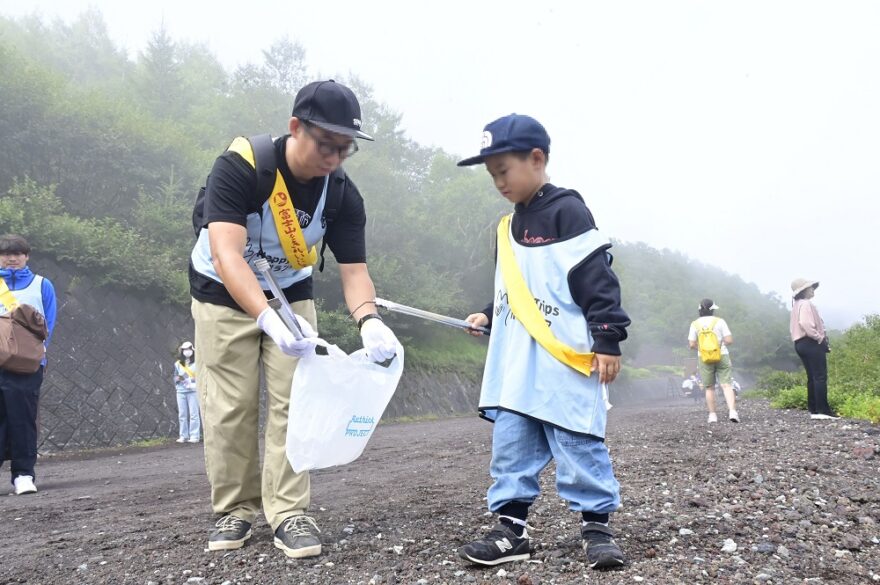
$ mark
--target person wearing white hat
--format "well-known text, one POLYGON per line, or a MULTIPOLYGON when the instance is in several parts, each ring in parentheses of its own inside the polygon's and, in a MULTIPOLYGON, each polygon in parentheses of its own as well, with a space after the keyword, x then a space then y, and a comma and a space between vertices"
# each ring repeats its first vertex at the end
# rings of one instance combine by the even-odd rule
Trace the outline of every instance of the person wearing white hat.
POLYGON ((727 346, 733 343, 732 335, 728 325, 724 319, 714 316, 714 311, 719 308, 710 298, 702 299, 698 307, 699 318, 691 323, 688 336, 688 341, 690 349, 697 349, 702 347, 702 342, 698 342, 698 337, 702 331, 711 331, 717 339, 716 350, 720 349, 720 356, 716 356, 717 361, 709 363, 703 360, 699 352, 698 366, 701 383, 705 391, 706 401, 708 412, 708 424, 717 422, 717 417, 714 387, 716 383, 721 386, 729 412, 729 421, 736 423, 740 422, 735 402, 736 398, 732 383, 732 366, 727 346))
POLYGON ((791 284, 793 300, 790 321, 790 333, 795 345, 795 350, 802 362, 807 373, 808 409, 812 420, 825 420, 837 418, 832 411, 827 399, 827 363, 826 354, 830 351, 824 324, 812 300, 819 282, 798 277, 791 284))
POLYGON ((177 399, 179 419, 179 434, 178 443, 188 442, 193 443, 200 442, 201 436, 199 406, 197 398, 196 368, 194 348, 192 342, 186 341, 179 346, 179 355, 174 364, 174 382, 177 394, 177 399))

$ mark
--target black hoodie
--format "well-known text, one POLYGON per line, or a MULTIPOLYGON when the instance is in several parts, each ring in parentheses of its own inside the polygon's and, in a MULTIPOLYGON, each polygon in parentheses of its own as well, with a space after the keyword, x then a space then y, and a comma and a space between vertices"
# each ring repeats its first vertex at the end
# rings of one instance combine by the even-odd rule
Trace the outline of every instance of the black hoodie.
MULTIPOLYGON (((627 338, 626 327, 632 322, 621 306, 621 297, 619 281, 611 268, 612 258, 606 245, 600 248, 584 259, 569 272, 568 279, 569 288, 573 299, 581 308, 594 341, 592 352, 610 355, 621 355, 619 343, 627 338)), ((580 194, 574 190, 555 187, 548 183, 542 187, 528 205, 516 204, 512 222, 512 233, 519 244, 526 246, 540 246, 577 236, 596 228, 593 217, 580 194)), ((483 311, 491 323, 494 305, 490 303, 483 311)))

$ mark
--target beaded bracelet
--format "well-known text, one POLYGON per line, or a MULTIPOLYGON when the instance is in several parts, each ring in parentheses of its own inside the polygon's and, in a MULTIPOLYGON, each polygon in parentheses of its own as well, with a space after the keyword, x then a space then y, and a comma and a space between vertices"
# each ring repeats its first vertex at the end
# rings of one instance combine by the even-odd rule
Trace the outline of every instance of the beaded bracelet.
POLYGON ((357 323, 358 329, 360 330, 366 321, 372 319, 377 319, 382 321, 382 317, 377 313, 369 313, 360 318, 357 323))

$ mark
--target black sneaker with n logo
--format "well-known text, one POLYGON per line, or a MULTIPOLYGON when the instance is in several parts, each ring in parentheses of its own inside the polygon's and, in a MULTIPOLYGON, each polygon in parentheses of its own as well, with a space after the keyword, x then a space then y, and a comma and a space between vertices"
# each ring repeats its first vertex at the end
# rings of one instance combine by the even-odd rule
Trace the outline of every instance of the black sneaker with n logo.
POLYGON ((625 562, 625 558, 621 550, 614 540, 612 531, 607 525, 595 522, 587 522, 582 524, 581 530, 583 541, 583 546, 586 554, 588 566, 593 569, 610 569, 623 566, 625 562))
POLYGON ((497 565, 502 563, 521 560, 528 560, 530 556, 530 543, 528 535, 524 528, 522 536, 518 537, 510 527, 503 523, 499 523, 483 538, 467 544, 458 549, 458 554, 463 559, 478 564, 489 566, 497 565))

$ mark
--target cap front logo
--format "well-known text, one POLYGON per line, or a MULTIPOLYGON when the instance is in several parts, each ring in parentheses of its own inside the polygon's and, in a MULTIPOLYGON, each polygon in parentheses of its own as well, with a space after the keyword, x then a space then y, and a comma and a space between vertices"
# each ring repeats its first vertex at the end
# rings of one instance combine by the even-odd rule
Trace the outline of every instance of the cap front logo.
POLYGON ((353 125, 358 128, 362 127, 361 126, 361 120, 354 118, 353 121, 353 125))
POLYGON ((485 149, 491 146, 493 138, 491 132, 487 130, 483 132, 481 143, 481 149, 485 149))

